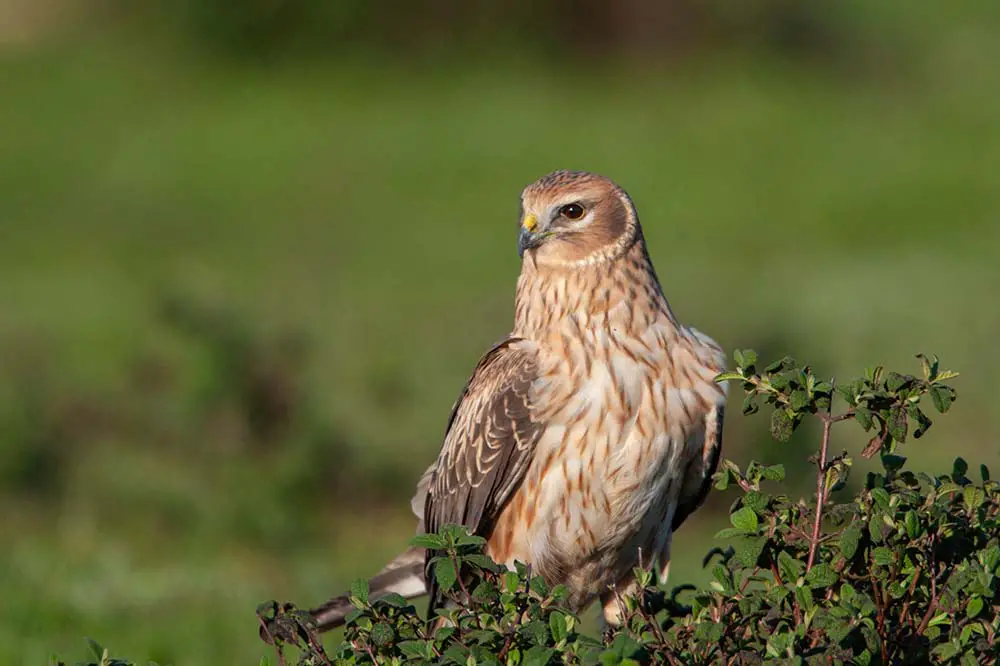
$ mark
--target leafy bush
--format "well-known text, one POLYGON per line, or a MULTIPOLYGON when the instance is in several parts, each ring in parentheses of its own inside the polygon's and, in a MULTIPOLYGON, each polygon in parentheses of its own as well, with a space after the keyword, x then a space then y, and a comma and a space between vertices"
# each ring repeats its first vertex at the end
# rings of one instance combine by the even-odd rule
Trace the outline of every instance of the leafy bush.
POLYGON ((636 598, 623 598, 624 625, 596 639, 582 634, 579 619, 561 607, 563 590, 550 588, 524 566, 511 573, 482 555, 483 540, 451 525, 435 535, 420 535, 415 542, 438 552, 431 570, 454 607, 440 612, 450 623, 435 629, 401 596, 370 599, 365 581, 351 587, 354 610, 342 643, 326 652, 306 613, 273 601, 258 608, 258 618, 274 639, 279 664, 286 663, 283 647, 292 643, 300 648, 299 664, 648 664, 961 664, 994 664, 1000 656, 1000 488, 982 465, 978 483, 969 478, 967 463, 957 459, 950 474, 934 476, 907 470, 898 445, 924 435, 932 423, 922 407, 926 397, 940 414, 955 401, 955 392, 946 382, 957 375, 940 369, 937 358, 920 356, 921 377, 870 368, 862 378, 839 386, 816 377, 810 368, 785 357, 758 372, 755 352, 736 352, 736 370, 719 376, 719 381, 738 381, 745 391, 744 414, 757 413, 762 403, 770 408, 772 435, 783 442, 807 418, 819 419, 823 431, 816 456, 816 497, 794 500, 780 493, 784 467, 751 462, 745 470, 725 460, 714 478, 719 491, 735 485, 743 492, 730 509, 730 526, 717 534, 729 547, 713 549, 704 560, 714 578, 706 590, 676 586, 669 594, 659 589, 650 572, 636 570, 643 588, 636 598), (847 452, 830 453, 832 426, 852 420, 874 435, 861 455, 880 458, 882 472, 868 473, 862 488, 847 502, 835 502, 830 495, 845 486, 853 463, 847 452))

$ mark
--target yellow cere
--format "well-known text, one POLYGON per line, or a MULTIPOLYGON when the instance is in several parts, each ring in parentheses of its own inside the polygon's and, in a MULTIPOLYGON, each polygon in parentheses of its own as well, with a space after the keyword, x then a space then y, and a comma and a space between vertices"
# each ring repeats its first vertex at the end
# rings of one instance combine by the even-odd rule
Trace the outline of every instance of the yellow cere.
POLYGON ((538 224, 536 216, 532 214, 527 214, 523 220, 522 225, 527 231, 532 232, 535 230, 538 224))

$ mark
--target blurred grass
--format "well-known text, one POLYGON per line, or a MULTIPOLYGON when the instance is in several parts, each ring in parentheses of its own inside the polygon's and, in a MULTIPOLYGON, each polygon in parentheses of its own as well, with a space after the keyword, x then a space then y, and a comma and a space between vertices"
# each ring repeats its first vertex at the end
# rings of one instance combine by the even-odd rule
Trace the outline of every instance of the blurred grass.
MULTIPOLYGON (((129 43, 69 42, 0 59, 6 97, 0 105, 0 399, 0 480, 5 548, 0 558, 0 663, 38 664, 52 652, 73 659, 88 634, 132 659, 184 664, 235 663, 261 656, 252 610, 259 601, 277 597, 310 605, 376 568, 411 534, 406 501, 412 483, 437 452, 447 411, 481 351, 508 330, 517 264, 514 242, 517 191, 552 168, 589 168, 617 179, 634 197, 664 286, 679 316, 732 347, 755 347, 764 355, 792 353, 842 377, 872 363, 916 370, 913 352, 934 352, 962 375, 954 414, 905 451, 917 465, 943 470, 954 456, 998 463, 992 384, 1000 363, 996 346, 1000 191, 1000 92, 992 65, 1000 56, 995 11, 959 16, 924 2, 899 17, 873 9, 870 20, 887 34, 881 67, 830 69, 741 54, 658 68, 616 63, 590 70, 523 64, 388 65, 382 61, 287 63, 264 68, 195 60, 129 43), (169 314, 176 303, 207 315, 203 326, 185 327, 169 314), (272 405, 273 423, 253 421, 272 405)), ((726 443, 730 457, 796 464, 803 451, 762 444, 761 426, 730 411, 726 443)), ((673 581, 704 580, 698 562, 725 517, 706 509, 679 536, 673 581)))

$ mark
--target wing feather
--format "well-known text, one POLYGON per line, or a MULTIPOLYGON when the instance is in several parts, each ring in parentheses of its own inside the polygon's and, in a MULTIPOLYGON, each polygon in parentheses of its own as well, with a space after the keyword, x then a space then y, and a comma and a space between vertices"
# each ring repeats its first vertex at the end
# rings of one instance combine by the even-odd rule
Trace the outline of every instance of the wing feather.
MULTIPOLYGON (((447 427, 442 450, 436 462, 422 477, 412 503, 414 510, 422 519, 422 531, 435 532, 446 524, 462 525, 475 535, 488 537, 499 514, 523 479, 543 426, 533 417, 531 388, 537 376, 537 361, 530 342, 511 337, 491 348, 481 359, 454 406, 447 427), (417 510, 423 493, 422 516, 417 510)), ((431 613, 439 602, 432 572, 425 571, 431 596, 431 613)), ((435 553, 427 552, 428 561, 435 553)))
POLYGON ((676 531, 687 517, 702 505, 711 488, 713 475, 717 469, 721 452, 724 411, 724 404, 717 404, 706 416, 704 428, 704 438, 702 455, 693 457, 686 470, 678 505, 675 511, 671 531, 676 531))
POLYGON ((426 496, 423 509, 424 529, 431 533, 447 523, 463 525, 476 535, 487 536, 495 519, 523 476, 542 426, 533 418, 530 391, 537 374, 537 364, 528 344, 517 338, 508 338, 489 350, 480 361, 455 405, 449 419, 442 449, 437 461, 421 480, 421 486, 426 481, 426 496))

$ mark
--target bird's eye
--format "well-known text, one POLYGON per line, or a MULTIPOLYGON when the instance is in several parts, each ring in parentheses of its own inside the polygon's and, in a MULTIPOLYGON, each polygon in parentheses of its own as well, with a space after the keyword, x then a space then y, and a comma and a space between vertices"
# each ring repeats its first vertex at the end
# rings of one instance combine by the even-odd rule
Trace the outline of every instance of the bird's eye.
POLYGON ((571 203, 560 207, 560 215, 570 220, 579 220, 584 216, 585 210, 580 204, 575 203, 571 203))

